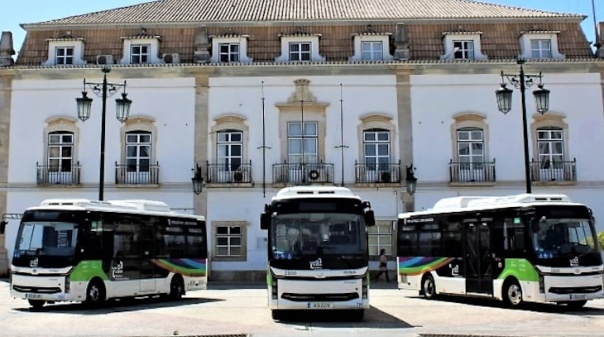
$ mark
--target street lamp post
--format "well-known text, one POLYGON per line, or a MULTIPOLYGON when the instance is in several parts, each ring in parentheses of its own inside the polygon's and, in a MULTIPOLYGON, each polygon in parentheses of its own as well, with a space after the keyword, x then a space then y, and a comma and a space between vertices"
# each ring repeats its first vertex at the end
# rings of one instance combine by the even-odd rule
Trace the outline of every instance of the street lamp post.
POLYGON ((98 197, 101 202, 104 198, 104 176, 105 154, 105 127, 107 98, 112 96, 122 88, 123 90, 121 98, 116 99, 116 118, 121 122, 125 122, 128 118, 132 101, 127 98, 126 90, 126 80, 122 83, 109 83, 107 80, 107 74, 112 70, 107 66, 102 67, 103 77, 103 81, 100 83, 83 81, 84 85, 84 89, 82 92, 82 97, 76 98, 78 118, 84 122, 90 118, 92 99, 87 96, 86 85, 98 96, 102 98, 101 128, 100 151, 99 182, 99 188, 98 197))
POLYGON ((535 77, 539 79, 538 89, 533 92, 537 111, 542 114, 548 111, 549 105, 549 90, 543 88, 542 80, 543 76, 541 73, 537 74, 525 74, 523 66, 524 60, 518 59, 517 63, 521 68, 519 74, 505 74, 502 70, 501 75, 501 87, 496 92, 496 98, 499 111, 506 114, 511 110, 512 104, 512 90, 506 87, 505 79, 517 89, 520 89, 521 97, 523 134, 524 160, 526 193, 532 193, 532 189, 530 169, 529 152, 526 100, 525 90, 533 85, 535 77))

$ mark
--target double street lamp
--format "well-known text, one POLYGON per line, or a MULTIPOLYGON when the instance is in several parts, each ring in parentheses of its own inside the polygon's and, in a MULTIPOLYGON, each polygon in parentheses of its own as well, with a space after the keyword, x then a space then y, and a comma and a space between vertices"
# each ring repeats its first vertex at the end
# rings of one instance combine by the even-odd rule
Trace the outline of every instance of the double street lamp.
POLYGON ((506 114, 512 109, 512 90, 506 87, 505 79, 517 89, 520 89, 521 96, 522 112, 523 139, 526 193, 532 193, 529 153, 527 115, 525 91, 534 84, 534 79, 539 79, 538 89, 533 92, 537 111, 542 115, 549 110, 549 90, 543 88, 542 80, 543 76, 541 73, 537 74, 525 74, 523 66, 524 60, 519 59, 517 62, 521 68, 519 74, 505 74, 502 70, 501 75, 502 80, 501 86, 496 92, 496 98, 499 111, 506 114))
POLYGON ((89 98, 86 89, 87 85, 98 97, 102 98, 101 129, 100 152, 99 181, 99 201, 104 200, 104 176, 105 154, 105 127, 107 98, 112 96, 123 88, 121 98, 116 99, 116 118, 123 123, 128 119, 132 101, 127 98, 126 90, 126 80, 122 83, 109 83, 107 80, 107 74, 112 70, 107 66, 102 67, 103 77, 103 81, 100 83, 83 81, 84 85, 84 89, 82 92, 82 97, 76 98, 78 118, 84 122, 90 118, 91 108, 93 99, 89 98))

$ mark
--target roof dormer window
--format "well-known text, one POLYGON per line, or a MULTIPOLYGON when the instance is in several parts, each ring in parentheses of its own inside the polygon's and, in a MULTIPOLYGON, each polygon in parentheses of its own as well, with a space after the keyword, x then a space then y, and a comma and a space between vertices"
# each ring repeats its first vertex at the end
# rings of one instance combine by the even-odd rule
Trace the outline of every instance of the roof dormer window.
POLYGON ((252 59, 247 56, 247 44, 249 35, 229 34, 222 35, 210 36, 212 40, 212 51, 211 62, 216 63, 251 63, 252 59))
POLYGON ((293 34, 281 35, 281 55, 275 59, 275 62, 324 62, 326 59, 319 54, 319 40, 320 34, 296 33, 293 34))
POLYGON ((48 59, 42 64, 46 66, 59 65, 79 65, 86 64, 86 62, 83 58, 84 50, 84 39, 68 38, 59 38, 57 39, 48 39, 48 59))
POLYGON ((481 53, 481 32, 443 32, 443 45, 445 53, 441 56, 441 60, 486 60, 487 56, 481 53))
POLYGON ((558 42, 557 38, 559 31, 529 31, 520 33, 519 39, 520 51, 519 59, 564 59, 565 55, 561 54, 558 49, 558 42))
POLYGON ((390 43, 390 33, 386 33, 366 32, 367 33, 353 34, 354 55, 348 59, 351 61, 385 61, 393 59, 389 49, 390 43))
POLYGON ((123 47, 123 56, 119 63, 124 64, 153 64, 164 63, 164 60, 160 56, 160 45, 161 37, 156 35, 149 35, 144 28, 142 32, 134 36, 122 37, 124 42, 123 47))

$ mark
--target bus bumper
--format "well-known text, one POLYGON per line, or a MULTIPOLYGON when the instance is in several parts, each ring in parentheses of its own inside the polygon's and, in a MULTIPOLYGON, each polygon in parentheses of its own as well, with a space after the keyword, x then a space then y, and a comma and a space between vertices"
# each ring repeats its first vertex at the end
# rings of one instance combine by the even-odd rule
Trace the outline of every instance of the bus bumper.
POLYGON ((368 287, 363 290, 362 279, 307 281, 300 280, 278 279, 276 283, 276 290, 269 288, 270 297, 269 302, 270 309, 287 310, 330 310, 369 309, 369 304, 368 287))
POLYGON ((66 289, 67 280, 66 276, 47 277, 49 276, 38 277, 34 275, 25 275, 11 274, 10 295, 15 298, 31 300, 40 300, 50 302, 73 301, 83 301, 82 295, 78 296, 74 294, 85 294, 84 290, 74 288, 86 287, 78 282, 72 282, 67 287, 70 289, 66 289))
POLYGON ((526 299, 530 301, 541 302, 561 302, 580 301, 598 299, 604 298, 604 292, 602 278, 602 274, 581 276, 577 275, 573 276, 555 276, 549 275, 543 276, 539 283, 539 287, 530 287, 539 291, 533 293, 525 292, 526 299))

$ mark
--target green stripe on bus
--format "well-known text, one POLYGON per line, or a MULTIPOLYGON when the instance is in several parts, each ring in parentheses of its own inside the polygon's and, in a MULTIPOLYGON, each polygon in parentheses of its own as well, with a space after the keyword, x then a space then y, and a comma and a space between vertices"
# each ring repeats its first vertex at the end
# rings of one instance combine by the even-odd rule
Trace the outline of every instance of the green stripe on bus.
POLYGON ((102 268, 102 260, 94 260, 92 261, 83 261, 77 264, 71 273, 70 278, 72 282, 84 282, 88 281, 94 277, 99 277, 103 280, 109 280, 108 276, 104 272, 102 268))
POLYGON ((497 278, 502 280, 510 276, 514 277, 520 281, 538 281, 539 277, 537 271, 531 263, 525 259, 519 258, 515 259, 509 258, 505 260, 505 267, 497 278))

